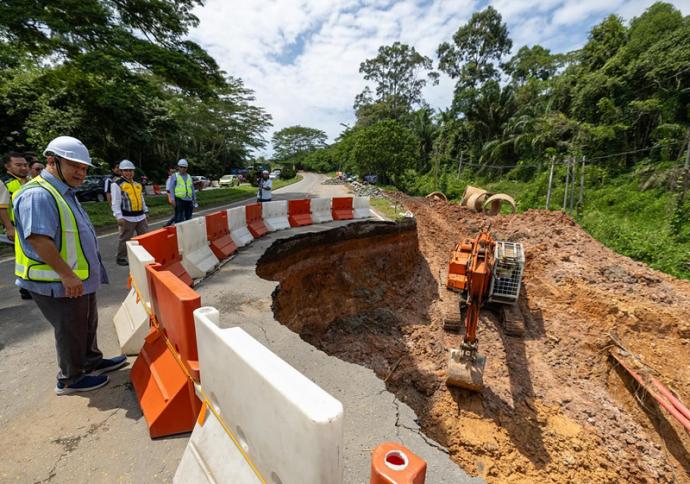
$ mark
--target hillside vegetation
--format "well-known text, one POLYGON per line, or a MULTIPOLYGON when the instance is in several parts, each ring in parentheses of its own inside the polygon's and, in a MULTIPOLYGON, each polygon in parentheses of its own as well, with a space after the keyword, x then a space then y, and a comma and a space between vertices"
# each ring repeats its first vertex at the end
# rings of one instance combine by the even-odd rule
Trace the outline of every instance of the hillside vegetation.
POLYGON ((449 39, 438 46, 435 60, 420 54, 413 46, 398 43, 380 47, 376 57, 363 61, 359 69, 369 86, 353 100, 357 123, 343 131, 334 144, 299 143, 282 158, 318 171, 343 170, 361 175, 378 174, 380 183, 390 184, 409 194, 424 195, 438 188, 457 201, 468 183, 515 195, 521 209, 544 208, 551 162, 556 165, 551 209, 561 208, 567 163, 575 161, 577 220, 598 239, 622 253, 677 276, 690 278, 690 251, 688 189, 689 182, 687 145, 690 133, 690 19, 668 3, 654 3, 641 15, 627 23, 613 14, 591 29, 585 46, 574 52, 554 53, 539 45, 514 48, 501 14, 492 7, 476 13, 449 39), (441 110, 430 109, 422 95, 423 86, 437 81, 440 70, 455 80, 452 104, 441 110), (583 203, 579 203, 580 182, 584 168, 583 203))

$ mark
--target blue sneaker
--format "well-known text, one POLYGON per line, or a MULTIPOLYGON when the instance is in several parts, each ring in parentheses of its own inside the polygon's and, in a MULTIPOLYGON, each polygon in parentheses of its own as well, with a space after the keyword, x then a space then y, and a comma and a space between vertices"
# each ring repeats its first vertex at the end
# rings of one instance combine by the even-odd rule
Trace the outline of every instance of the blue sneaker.
POLYGON ((67 395, 79 392, 88 392, 105 386, 109 381, 109 376, 89 376, 87 375, 75 383, 66 385, 61 382, 57 383, 55 390, 56 395, 67 395))
POLYGON ((113 371, 126 365, 127 363, 127 357, 124 355, 120 355, 112 358, 106 359, 107 358, 102 359, 98 365, 88 373, 91 376, 96 376, 101 375, 108 372, 113 371))

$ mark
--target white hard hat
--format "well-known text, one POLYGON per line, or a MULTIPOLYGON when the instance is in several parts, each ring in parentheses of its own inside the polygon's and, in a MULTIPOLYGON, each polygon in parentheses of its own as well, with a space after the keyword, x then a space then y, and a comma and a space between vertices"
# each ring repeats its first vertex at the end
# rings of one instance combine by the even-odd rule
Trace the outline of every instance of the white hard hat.
POLYGON ((45 156, 53 154, 66 159, 93 167, 88 150, 80 140, 70 136, 61 136, 52 140, 42 154, 45 156))
POLYGON ((135 170, 136 168, 134 164, 129 160, 125 160, 120 161, 119 166, 120 170, 135 170))
POLYGON ((178 167, 188 167, 188 161, 185 159, 180 159, 177 164, 178 167))
POLYGON ((263 169, 262 174, 268 174, 270 173, 266 170, 264 170, 263 169))

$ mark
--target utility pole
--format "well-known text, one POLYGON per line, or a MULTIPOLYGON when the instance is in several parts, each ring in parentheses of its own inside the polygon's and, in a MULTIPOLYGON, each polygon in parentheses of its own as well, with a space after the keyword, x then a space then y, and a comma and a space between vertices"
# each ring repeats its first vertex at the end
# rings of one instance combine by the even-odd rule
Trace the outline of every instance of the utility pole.
POLYGON ((571 161, 569 157, 566 163, 566 173, 564 193, 562 208, 562 212, 566 212, 567 206, 567 200, 570 177, 570 169, 571 161))
POLYGON ((575 189, 576 183, 575 179, 576 175, 576 159, 574 156, 571 160, 571 186, 572 184, 570 195, 570 203, 569 212, 572 217, 574 213, 574 209, 575 189))
POLYGON ((460 155, 458 167, 458 177, 460 176, 462 168, 464 152, 462 151, 461 150, 460 155))
POLYGON ((580 185, 579 198, 577 208, 577 218, 580 220, 583 214, 584 204, 584 192, 585 172, 585 168, 586 158, 584 155, 582 158, 580 180, 580 185))
POLYGON ((551 156, 551 164, 549 177, 546 201, 546 210, 550 210, 550 204, 551 192, 554 169, 555 161, 555 156, 551 156))

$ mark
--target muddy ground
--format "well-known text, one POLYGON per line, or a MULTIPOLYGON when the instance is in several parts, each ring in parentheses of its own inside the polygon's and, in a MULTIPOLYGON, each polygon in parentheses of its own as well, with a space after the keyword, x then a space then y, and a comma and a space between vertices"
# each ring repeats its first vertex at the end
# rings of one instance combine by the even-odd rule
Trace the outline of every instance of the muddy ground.
POLYGON ((391 391, 413 408, 426 435, 449 449, 452 459, 469 474, 481 476, 492 482, 621 482, 690 482, 690 435, 631 382, 630 378, 607 357, 612 336, 625 345, 686 403, 690 401, 690 283, 672 278, 606 249, 561 212, 531 211, 516 215, 488 217, 446 202, 400 196, 399 201, 415 215, 415 221, 402 224, 365 223, 277 242, 258 263, 257 272, 263 278, 280 281, 272 303, 276 318, 312 344, 330 354, 373 369, 391 391), (444 288, 450 250, 461 238, 474 236, 489 221, 495 238, 523 243, 527 260, 520 303, 528 327, 524 337, 506 337, 495 313, 483 309, 479 327, 480 352, 487 356, 483 390, 478 394, 445 386, 448 348, 458 347, 460 336, 443 330, 443 318, 457 306, 458 296, 444 288))

